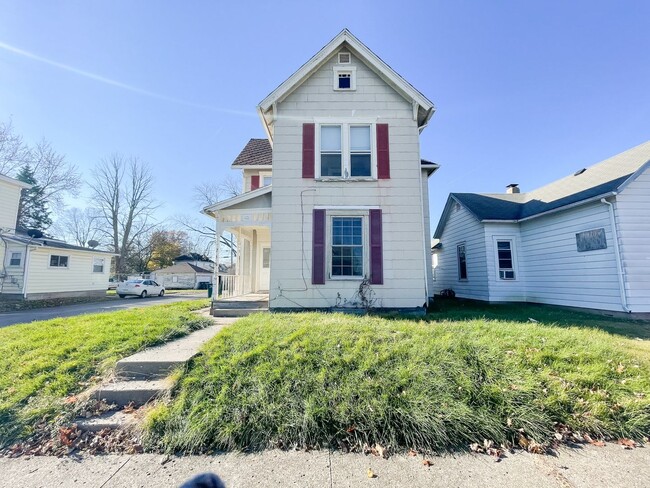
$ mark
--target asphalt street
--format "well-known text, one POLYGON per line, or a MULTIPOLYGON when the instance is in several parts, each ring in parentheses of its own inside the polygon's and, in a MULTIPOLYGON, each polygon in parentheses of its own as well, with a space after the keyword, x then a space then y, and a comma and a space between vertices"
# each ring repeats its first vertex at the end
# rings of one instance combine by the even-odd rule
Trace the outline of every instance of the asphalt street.
POLYGON ((136 297, 132 298, 118 299, 93 303, 85 303, 46 308, 0 313, 0 328, 20 323, 24 323, 55 318, 68 317, 86 314, 107 312, 172 303, 203 298, 207 296, 203 294, 199 295, 195 294, 175 294, 161 297, 153 297, 142 299, 136 297))

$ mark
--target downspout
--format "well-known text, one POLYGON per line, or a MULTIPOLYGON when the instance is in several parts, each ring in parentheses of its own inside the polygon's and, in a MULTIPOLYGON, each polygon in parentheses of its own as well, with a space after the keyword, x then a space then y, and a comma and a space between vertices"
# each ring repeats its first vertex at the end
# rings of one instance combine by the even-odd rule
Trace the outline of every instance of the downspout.
POLYGON ((25 257, 23 277, 23 285, 22 294, 24 299, 27 299, 27 289, 28 275, 29 269, 30 255, 33 250, 29 248, 29 242, 25 246, 26 254, 25 252, 25 257))
MULTIPOLYGON (((628 313, 632 311, 628 308, 625 287, 625 282, 619 245, 618 234, 616 225, 616 221, 613 204, 602 197, 601 202, 609 207, 610 223, 612 230, 618 275, 621 303, 623 310, 628 313)), ((615 191, 612 196, 616 196, 615 191)))

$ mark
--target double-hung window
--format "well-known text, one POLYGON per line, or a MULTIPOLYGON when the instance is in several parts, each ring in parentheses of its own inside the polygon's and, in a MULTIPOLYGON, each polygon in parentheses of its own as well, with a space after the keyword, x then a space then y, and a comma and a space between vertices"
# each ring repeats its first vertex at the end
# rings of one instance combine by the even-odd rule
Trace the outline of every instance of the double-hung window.
POLYGON ((93 273, 103 273, 104 271, 104 262, 105 262, 103 258, 94 258, 93 261, 93 273))
POLYGON ((499 272, 499 278, 503 280, 514 280, 515 276, 512 243, 512 241, 508 240, 497 240, 497 253, 499 272))
POLYGON ((22 253, 20 252, 12 252, 10 258, 9 266, 19 266, 21 265, 22 257, 22 253))
POLYGON ((331 236, 331 277, 364 277, 364 269, 363 217, 332 217, 331 222, 332 229, 331 236))
POLYGON ((368 178, 373 177, 373 155, 372 124, 322 124, 320 128, 320 177, 325 178, 331 177, 338 178, 368 178))

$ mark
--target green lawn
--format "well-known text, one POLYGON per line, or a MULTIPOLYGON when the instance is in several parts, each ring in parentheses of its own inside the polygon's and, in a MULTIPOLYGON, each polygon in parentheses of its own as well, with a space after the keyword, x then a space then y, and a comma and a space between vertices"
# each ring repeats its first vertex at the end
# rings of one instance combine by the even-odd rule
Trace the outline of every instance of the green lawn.
POLYGON ((214 449, 252 450, 274 446, 325 447, 359 447, 376 443, 396 449, 453 450, 487 439, 497 442, 516 442, 521 434, 540 443, 552 440, 556 421, 596 437, 640 439, 650 433, 650 341, 627 338, 647 335, 647 324, 546 307, 524 306, 493 307, 459 302, 441 302, 427 321, 317 313, 252 315, 227 328, 210 341, 180 382, 173 403, 155 409, 148 418, 149 442, 171 451, 198 452, 214 449))
POLYGON ((207 306, 207 300, 194 301, 115 312, 58 319, 11 326, 0 329, 0 448, 28 433, 35 421, 44 418, 51 418, 63 408, 63 399, 86 388, 85 382, 90 378, 104 374, 113 367, 117 360, 143 348, 184 335, 207 324, 206 320, 189 312, 207 306))

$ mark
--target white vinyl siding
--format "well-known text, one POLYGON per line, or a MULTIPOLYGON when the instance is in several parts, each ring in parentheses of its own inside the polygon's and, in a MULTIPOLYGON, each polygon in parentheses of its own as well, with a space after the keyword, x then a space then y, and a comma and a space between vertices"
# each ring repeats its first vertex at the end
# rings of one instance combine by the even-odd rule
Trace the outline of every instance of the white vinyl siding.
POLYGON ((66 292, 89 292, 107 289, 109 276, 107 264, 103 273, 93 273, 93 259, 100 257, 110 262, 110 256, 84 251, 65 250, 65 254, 52 252, 52 249, 35 248, 30 252, 27 277, 27 294, 40 294, 66 292), (51 255, 63 255, 68 256, 67 267, 50 267, 51 255))
POLYGON ((351 207, 367 206, 382 209, 384 285, 371 285, 378 307, 421 307, 426 301, 426 273, 421 185, 419 134, 411 103, 404 99, 355 56, 351 56, 351 62, 356 68, 356 91, 332 91, 332 74, 336 55, 277 105, 277 115, 274 125, 273 170, 273 211, 270 301, 271 307, 332 307, 337 304, 337 295, 350 300, 357 291, 359 282, 354 280, 329 281, 315 288, 311 286, 312 240, 312 211, 314 207, 344 206, 351 207), (302 178, 302 123, 316 123, 324 118, 340 123, 353 123, 352 117, 364 124, 370 119, 389 124, 390 164, 390 179, 365 181, 322 181, 302 178))
POLYGON ((442 248, 437 252, 438 262, 436 269, 435 293, 439 294, 443 289, 453 289, 457 297, 484 300, 489 300, 486 255, 485 235, 482 224, 469 212, 463 206, 456 206, 452 209, 441 237, 442 248), (465 246, 467 273, 467 279, 459 280, 457 247, 460 243, 465 246))
POLYGON ((13 233, 15 229, 21 191, 21 187, 18 186, 9 182, 0 180, 0 229, 5 233, 9 232, 13 233))
POLYGON ((624 274, 626 282, 628 306, 633 312, 650 312, 650 169, 646 169, 616 197, 615 207, 619 234, 619 243, 622 257, 624 274))
POLYGON ((611 310, 621 310, 620 291, 608 209, 606 205, 597 202, 521 223, 520 269, 525 276, 527 301, 534 302, 570 306, 611 310), (607 249, 584 252, 577 252, 576 233, 595 229, 604 227, 608 245, 607 249))

